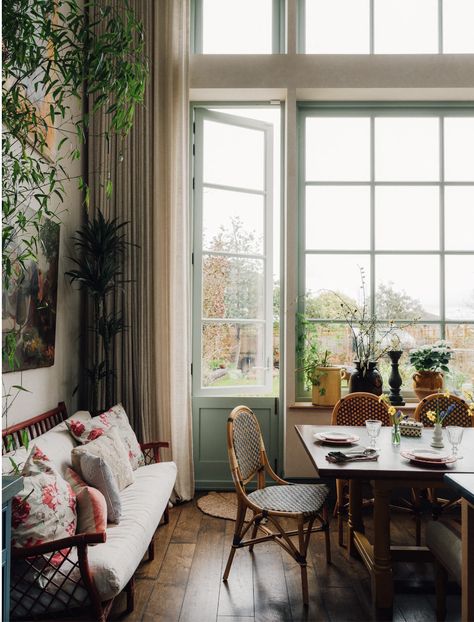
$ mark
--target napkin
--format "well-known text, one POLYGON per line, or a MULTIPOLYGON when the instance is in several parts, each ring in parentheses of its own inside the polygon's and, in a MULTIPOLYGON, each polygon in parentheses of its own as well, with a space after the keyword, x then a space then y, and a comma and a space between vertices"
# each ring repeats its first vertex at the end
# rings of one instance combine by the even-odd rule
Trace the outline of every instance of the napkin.
POLYGON ((326 455, 326 459, 330 462, 337 463, 343 463, 355 461, 376 461, 378 458, 378 453, 374 453, 368 454, 364 452, 351 452, 345 453, 341 451, 331 451, 326 455))

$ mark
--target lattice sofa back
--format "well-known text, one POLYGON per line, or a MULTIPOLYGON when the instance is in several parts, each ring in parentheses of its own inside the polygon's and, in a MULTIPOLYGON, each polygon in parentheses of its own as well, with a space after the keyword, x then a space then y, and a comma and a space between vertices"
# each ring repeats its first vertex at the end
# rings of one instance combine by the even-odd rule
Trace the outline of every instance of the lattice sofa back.
POLYGON ((23 436, 25 431, 27 432, 29 441, 39 437, 67 419, 67 410, 64 402, 59 402, 57 407, 35 417, 2 430, 2 455, 13 449, 17 449, 25 445, 23 436))

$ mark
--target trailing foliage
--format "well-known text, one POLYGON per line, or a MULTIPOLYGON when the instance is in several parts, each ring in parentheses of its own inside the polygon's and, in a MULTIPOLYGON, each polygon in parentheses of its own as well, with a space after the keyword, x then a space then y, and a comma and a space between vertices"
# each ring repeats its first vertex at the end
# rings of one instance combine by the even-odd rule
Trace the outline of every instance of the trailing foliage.
MULTIPOLYGON (((3 3, 3 46, 2 107, 4 128, 2 146, 3 195, 2 212, 3 237, 2 242, 2 262, 4 285, 21 272, 29 260, 36 258, 40 225, 44 217, 54 217, 58 210, 52 204, 61 205, 65 199, 64 182, 69 179, 65 162, 80 159, 80 144, 84 141, 90 115, 98 110, 105 111, 106 120, 104 133, 107 139, 113 133, 124 137, 132 126, 135 106, 142 102, 148 69, 145 56, 142 25, 124 0, 121 9, 115 3, 99 0, 82 4, 77 0, 9 0, 3 3), (83 112, 74 118, 71 113, 74 102, 83 98, 91 102, 90 114, 83 112)), ((83 181, 79 179, 79 186, 84 189, 87 202, 88 193, 83 181)), ((107 191, 111 191, 110 182, 105 182, 107 191)))
POLYGON ((90 398, 90 409, 94 414, 109 409, 113 404, 113 381, 115 373, 111 363, 111 351, 114 337, 125 329, 121 313, 114 312, 114 301, 116 293, 129 281, 123 280, 123 257, 127 244, 123 229, 128 223, 121 223, 116 219, 106 219, 100 211, 95 218, 87 220, 83 227, 73 237, 75 247, 77 251, 77 258, 71 258, 77 268, 66 273, 72 283, 77 283, 81 289, 85 291, 92 300, 94 309, 93 322, 88 328, 94 335, 94 349, 95 363, 85 371, 91 387, 90 398), (100 404, 100 385, 104 385, 105 404, 100 404))

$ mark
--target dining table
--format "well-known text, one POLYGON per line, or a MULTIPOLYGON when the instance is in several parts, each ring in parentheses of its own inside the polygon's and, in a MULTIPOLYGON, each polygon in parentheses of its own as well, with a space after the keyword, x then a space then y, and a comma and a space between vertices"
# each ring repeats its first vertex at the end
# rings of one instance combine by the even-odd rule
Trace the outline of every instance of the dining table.
MULTIPOLYGON (((448 464, 431 461, 415 462, 401 455, 407 451, 429 449, 433 433, 433 428, 424 428, 421 437, 402 437, 400 445, 392 445, 392 426, 383 426, 377 439, 377 460, 350 461, 342 463, 331 462, 327 458, 329 451, 348 450, 348 446, 319 441, 316 435, 346 432, 355 439, 351 448, 364 448, 369 446, 369 439, 365 427, 349 426, 305 425, 295 425, 296 431, 319 477, 349 480, 348 547, 348 554, 355 557, 359 556, 369 571, 371 580, 373 615, 376 620, 391 620, 393 613, 394 581, 392 564, 396 561, 432 561, 431 553, 427 547, 410 544, 403 546, 392 546, 390 535, 390 505, 392 491, 396 488, 413 488, 418 489, 447 487, 444 475, 474 474, 474 440, 474 428, 465 428, 460 451, 462 458, 448 464), (373 524, 373 542, 365 535, 362 511, 362 485, 363 481, 370 481, 374 497, 373 524)), ((450 447, 447 441, 445 448, 449 454, 450 447)))

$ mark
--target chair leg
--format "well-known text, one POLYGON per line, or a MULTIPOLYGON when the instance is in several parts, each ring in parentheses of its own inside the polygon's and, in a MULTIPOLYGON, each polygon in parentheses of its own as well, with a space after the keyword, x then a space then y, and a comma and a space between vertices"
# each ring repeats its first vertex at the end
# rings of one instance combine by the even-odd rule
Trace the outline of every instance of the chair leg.
POLYGON ((306 550, 307 544, 305 540, 304 528, 304 524, 303 519, 298 519, 298 524, 299 555, 297 560, 300 566, 302 586, 303 604, 307 607, 309 603, 308 584, 307 569, 306 554, 306 550))
POLYGON ((446 589, 448 577, 446 569, 435 559, 435 574, 436 596, 436 616, 437 622, 441 622, 445 620, 446 614, 446 589))
POLYGON ((326 554, 326 558, 327 564, 331 564, 331 546, 330 541, 329 518, 329 511, 326 503, 323 507, 323 511, 322 515, 324 520, 326 524, 326 527, 324 532, 325 538, 326 554))
POLYGON ((225 569, 223 577, 223 582, 227 581, 235 553, 240 544, 241 538, 242 529, 244 522, 246 510, 245 504, 238 498, 237 516, 236 518, 233 542, 225 569))
POLYGON ((153 536, 148 547, 148 560, 149 562, 153 561, 155 557, 154 542, 154 536, 153 536))
POLYGON ((420 493, 420 489, 411 489, 411 493, 413 510, 415 517, 415 538, 416 546, 421 546, 421 512, 420 493))
MULTIPOLYGON (((251 539, 252 539, 256 538, 258 530, 258 527, 260 523, 260 521, 255 521, 255 522, 252 529, 251 539)), ((250 545, 249 546, 249 552, 252 552, 254 547, 254 545, 252 544, 250 545)), ((254 511, 254 518, 256 514, 254 511)))

